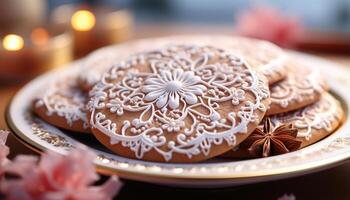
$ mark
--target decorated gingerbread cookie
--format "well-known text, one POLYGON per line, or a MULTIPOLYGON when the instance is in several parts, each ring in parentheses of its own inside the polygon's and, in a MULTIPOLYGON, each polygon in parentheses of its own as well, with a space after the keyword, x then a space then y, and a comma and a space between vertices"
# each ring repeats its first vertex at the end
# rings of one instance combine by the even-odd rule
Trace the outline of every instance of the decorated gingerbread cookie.
POLYGON ((243 55, 252 66, 264 75, 265 75, 268 80, 270 85, 275 83, 283 79, 287 76, 288 72, 288 56, 284 53, 282 49, 275 45, 269 42, 256 39, 240 37, 236 37, 222 36, 218 37, 209 36, 211 41, 210 43, 224 47, 239 53, 243 55))
POLYGON ((288 72, 287 60, 287 55, 277 46, 269 42, 256 39, 247 38, 243 37, 238 37, 219 35, 195 35, 191 36, 175 36, 171 38, 170 42, 174 41, 179 42, 189 42, 193 43, 200 44, 212 45, 217 47, 224 48, 235 53, 237 53, 244 57, 251 66, 256 70, 263 74, 268 80, 269 84, 272 84, 285 78, 288 72))
POLYGON ((253 68, 267 77, 269 84, 271 84, 283 79, 287 74, 288 70, 285 63, 286 63, 287 57, 280 48, 271 43, 259 40, 244 38, 240 37, 224 36, 194 35, 189 35, 187 36, 176 36, 152 39, 147 39, 129 42, 115 46, 103 48, 93 53, 86 58, 83 64, 82 72, 80 73, 79 82, 83 89, 86 91, 90 90, 100 79, 102 74, 108 70, 113 65, 123 60, 130 55, 140 52, 171 45, 183 45, 189 43, 200 45, 209 45, 224 48, 237 54, 237 53, 244 57, 251 66, 253 68))
POLYGON ((97 50, 85 58, 82 62, 82 66, 81 72, 78 79, 78 83, 82 90, 87 92, 91 89, 94 84, 100 80, 101 76, 106 70, 112 66, 115 61, 114 60, 114 52, 112 51, 108 51, 109 48, 103 48, 99 50, 97 50), (106 55, 104 56, 98 56, 100 55, 106 55))
POLYGON ((87 92, 92 89, 92 88, 101 78, 102 74, 106 72, 109 69, 115 64, 117 64, 121 61, 127 59, 131 55, 148 50, 159 47, 167 43, 162 40, 156 40, 152 41, 151 39, 146 39, 144 40, 132 41, 121 44, 114 46, 110 46, 99 49, 89 55, 82 61, 82 65, 80 74, 78 78, 78 83, 82 90, 87 92))
POLYGON ((228 151, 241 142, 254 130, 262 119, 269 103, 269 93, 267 81, 264 77, 256 73, 243 58, 224 50, 208 46, 192 45, 175 45, 137 54, 111 68, 94 87, 90 93, 91 97, 89 104, 90 125, 95 136, 100 142, 115 153, 126 157, 159 162, 193 162, 205 160, 228 151))
POLYGON ((270 86, 271 104, 269 110, 267 111, 267 115, 270 115, 287 112, 301 108, 311 104, 319 100, 324 93, 329 89, 328 85, 323 77, 320 72, 316 69, 312 69, 304 64, 300 62, 291 61, 289 67, 289 74, 286 79, 274 84, 275 85, 270 86))
POLYGON ((62 76, 62 78, 47 85, 34 101, 33 104, 33 109, 34 113, 38 115, 42 119, 47 122, 55 126, 65 129, 73 131, 85 133, 89 133, 90 129, 88 123, 86 113, 87 94, 81 91, 77 84, 77 76, 62 76))
POLYGON ((116 63, 121 60, 126 59, 130 53, 137 51, 131 42, 126 44, 115 47, 108 47, 102 48, 92 53, 83 60, 80 74, 78 78, 78 83, 82 90, 88 92, 94 85, 96 83, 101 79, 101 75, 105 72, 116 63))
POLYGON ((344 118, 344 113, 339 102, 334 97, 327 93, 319 100, 319 101, 309 106, 292 112, 267 117, 261 125, 237 148, 224 154, 225 157, 239 158, 240 157, 264 157, 286 153, 299 149, 314 143, 322 139, 330 134, 339 127, 344 118))

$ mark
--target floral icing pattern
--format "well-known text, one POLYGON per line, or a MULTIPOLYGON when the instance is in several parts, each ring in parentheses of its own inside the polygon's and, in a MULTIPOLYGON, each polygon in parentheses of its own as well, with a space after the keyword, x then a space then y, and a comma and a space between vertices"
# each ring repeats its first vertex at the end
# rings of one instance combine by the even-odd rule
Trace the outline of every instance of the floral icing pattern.
POLYGON ((331 133, 336 127, 333 126, 332 123, 341 121, 344 115, 343 111, 339 109, 339 102, 330 95, 326 93, 319 101, 313 104, 302 109, 297 110, 286 114, 280 114, 272 116, 270 118, 272 122, 275 126, 282 124, 289 123, 293 123, 298 130, 298 137, 304 138, 308 141, 312 136, 313 130, 319 130, 323 129, 331 133))
POLYGON ((79 84, 86 87, 87 86, 91 87, 100 80, 102 74, 113 64, 115 60, 119 58, 119 56, 122 56, 120 52, 126 52, 124 51, 119 51, 119 53, 114 53, 116 52, 111 49, 111 47, 106 47, 98 50, 94 52, 89 55, 84 59, 81 62, 81 67, 80 71, 81 71, 78 76, 78 80, 79 84))
POLYGON ((248 58, 248 62, 253 66, 267 78, 270 84, 276 83, 285 77, 288 73, 288 68, 286 64, 288 59, 286 54, 277 46, 269 42, 259 40, 243 38, 239 38, 238 40, 234 40, 227 38, 225 39, 230 42, 221 41, 224 45, 248 58), (253 52, 252 49, 257 49, 253 52))
POLYGON ((270 84, 274 83, 284 78, 288 74, 288 69, 286 66, 287 56, 279 47, 269 42, 241 37, 225 36, 218 36, 214 37, 206 35, 190 35, 188 36, 174 36, 149 40, 150 39, 136 41, 103 48, 93 53, 87 57, 83 63, 82 73, 79 76, 79 80, 83 85, 87 85, 92 88, 100 79, 103 73, 107 71, 114 63, 120 60, 124 60, 128 55, 143 51, 146 49, 155 48, 159 48, 165 45, 181 45, 189 43, 199 45, 213 45, 229 49, 244 56, 253 69, 257 69, 261 73, 267 78, 270 84), (255 52, 251 50, 255 48, 255 52))
POLYGON ((265 104, 268 102, 269 92, 265 79, 255 73, 245 61, 240 57, 227 51, 209 46, 187 45, 175 45, 152 51, 136 54, 125 61, 115 65, 105 74, 100 82, 96 84, 90 93, 91 98, 88 106, 91 113, 90 125, 109 137, 111 145, 120 144, 134 152, 135 156, 140 159, 144 157, 145 153, 154 150, 158 153, 167 161, 171 160, 174 153, 186 155, 189 159, 194 156, 201 154, 208 155, 212 145, 219 145, 225 142, 229 145, 236 145, 236 133, 247 133, 247 126, 251 123, 258 123, 258 110, 262 115, 266 110, 265 104), (229 105, 232 110, 223 110, 221 104, 229 105), (176 133, 176 137, 168 137, 176 133), (124 119, 125 114, 128 118, 124 119))
POLYGON ((298 108, 297 105, 304 106, 301 102, 314 102, 319 99, 322 95, 328 88, 327 84, 320 73, 317 69, 310 69, 306 66, 303 68, 299 66, 294 66, 293 72, 286 79, 271 86, 270 90, 271 94, 271 111, 274 110, 288 109, 289 106, 295 106, 294 109, 298 108))
POLYGON ((162 108, 168 104, 170 108, 174 109, 178 108, 180 103, 180 97, 184 99, 187 104, 194 104, 198 102, 197 95, 203 95, 204 91, 207 89, 204 85, 198 84, 201 80, 199 76, 194 75, 193 71, 187 71, 185 72, 181 69, 176 69, 172 71, 160 71, 159 75, 149 78, 145 81, 145 85, 143 86, 142 91, 146 93, 145 100, 150 101, 157 99, 156 104, 157 108, 162 108))
POLYGON ((64 117, 68 125, 72 126, 74 122, 81 121, 83 122, 83 128, 88 129, 89 127, 86 114, 86 108, 87 96, 77 87, 76 77, 68 77, 63 80, 55 81, 51 82, 47 88, 43 90, 41 94, 39 94, 35 102, 35 107, 38 108, 44 106, 47 111, 46 114, 49 116, 56 115, 60 117, 64 117))

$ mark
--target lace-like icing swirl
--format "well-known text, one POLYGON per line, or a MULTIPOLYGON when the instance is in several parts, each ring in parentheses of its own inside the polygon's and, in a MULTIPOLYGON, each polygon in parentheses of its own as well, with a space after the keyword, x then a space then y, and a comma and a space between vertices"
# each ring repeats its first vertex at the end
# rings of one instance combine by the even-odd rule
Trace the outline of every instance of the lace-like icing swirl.
POLYGON ((189 158, 201 154, 208 155, 213 144, 219 145, 225 142, 230 145, 236 145, 236 134, 243 134, 247 132, 247 126, 251 123, 258 123, 258 116, 257 111, 266 112, 264 102, 269 96, 269 91, 264 79, 257 75, 243 59, 226 51, 209 46, 183 45, 171 46, 159 50, 137 54, 126 61, 116 65, 103 75, 102 81, 96 84, 90 93, 91 99, 89 103, 91 114, 90 124, 109 137, 111 145, 118 143, 134 152, 136 158, 142 158, 144 154, 152 149, 161 154, 166 161, 172 160, 173 153, 184 154, 189 158))
POLYGON ((42 94, 40 94, 35 104, 36 107, 40 107, 44 106, 47 110, 46 115, 51 116, 55 114, 66 119, 67 125, 72 126, 74 122, 81 120, 83 123, 83 128, 87 129, 89 127, 86 114, 86 97, 78 87, 77 89, 76 81, 76 77, 68 77, 63 80, 51 82, 48 87, 44 90, 42 94))
POLYGON ((338 101, 334 99, 331 95, 325 94, 319 101, 311 105, 299 110, 285 114, 280 114, 272 116, 270 118, 273 124, 276 126, 280 124, 293 123, 298 130, 298 137, 302 137, 307 140, 311 138, 314 130, 319 130, 323 129, 329 132, 329 133, 333 131, 336 127, 332 126, 333 122, 337 121, 341 121, 343 116, 343 111, 339 109, 338 101))
POLYGON ((230 39, 227 36, 226 39, 229 42, 219 41, 221 43, 234 51, 236 51, 246 57, 247 57, 248 61, 253 66, 267 78, 270 84, 274 83, 280 80, 288 74, 288 68, 286 64, 287 60, 287 55, 277 46, 269 42, 259 40, 243 38, 238 38, 234 40, 230 39))
POLYGON ((314 69, 312 71, 309 69, 304 69, 300 67, 296 67, 296 69, 292 69, 296 72, 291 73, 286 79, 273 85, 270 89, 271 95, 271 107, 277 106, 281 108, 286 108, 292 104, 296 104, 303 105, 299 103, 309 101, 315 101, 320 98, 322 94, 328 89, 328 85, 318 70, 314 69))
POLYGON ((129 42, 124 44, 120 44, 116 46, 108 47, 103 48, 93 53, 87 57, 83 64, 82 72, 79 77, 80 81, 92 87, 100 80, 102 74, 108 70, 111 65, 127 58, 127 54, 132 54, 143 51, 145 49, 150 49, 150 47, 157 48, 171 44, 181 45, 189 43, 200 45, 211 45, 218 46, 222 48, 226 48, 242 55, 247 58, 251 66, 266 76, 270 84, 278 81, 282 79, 286 76, 288 70, 285 63, 286 63, 287 57, 281 49, 272 43, 240 37, 224 36, 218 36, 214 37, 206 35, 190 35, 188 36, 175 36, 163 38, 141 40, 134 42, 129 42))

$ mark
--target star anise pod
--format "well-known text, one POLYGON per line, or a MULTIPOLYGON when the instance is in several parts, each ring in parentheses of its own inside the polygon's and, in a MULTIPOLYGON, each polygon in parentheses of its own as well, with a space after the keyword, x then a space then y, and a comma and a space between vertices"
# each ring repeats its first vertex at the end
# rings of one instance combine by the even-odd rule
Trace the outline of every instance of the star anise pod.
POLYGON ((300 148, 302 141, 298 140, 297 137, 298 130, 291 123, 285 124, 275 127, 274 128, 272 124, 270 118, 265 118, 264 124, 262 128, 258 128, 241 144, 241 148, 247 148, 252 155, 262 157, 269 157, 267 156, 282 154, 294 151, 300 148))

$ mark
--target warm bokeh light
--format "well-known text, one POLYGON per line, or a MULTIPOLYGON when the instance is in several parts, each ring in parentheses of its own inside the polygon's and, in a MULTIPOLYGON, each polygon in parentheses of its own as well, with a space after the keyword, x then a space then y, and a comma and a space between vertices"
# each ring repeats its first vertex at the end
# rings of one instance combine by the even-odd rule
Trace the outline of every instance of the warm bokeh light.
POLYGON ((75 12, 72 17, 71 20, 72 27, 76 30, 81 31, 87 31, 92 29, 95 25, 96 20, 94 14, 87 10, 80 10, 76 12, 75 12))
POLYGON ((4 37, 2 43, 4 49, 11 51, 16 51, 22 49, 24 45, 24 41, 22 37, 18 35, 14 34, 9 34, 4 37))
POLYGON ((49 35, 47 30, 43 28, 36 28, 32 30, 30 37, 31 37, 31 42, 32 40, 33 44, 38 45, 43 45, 47 43, 49 38, 49 35))

